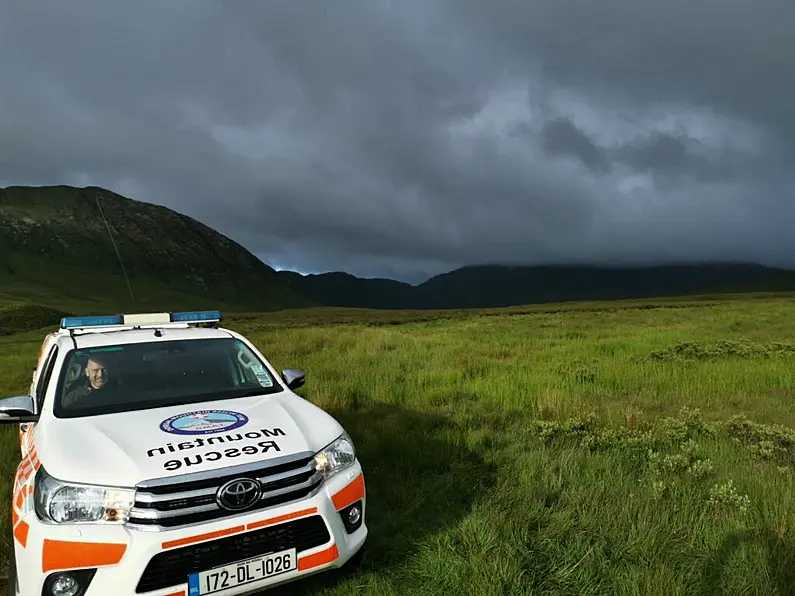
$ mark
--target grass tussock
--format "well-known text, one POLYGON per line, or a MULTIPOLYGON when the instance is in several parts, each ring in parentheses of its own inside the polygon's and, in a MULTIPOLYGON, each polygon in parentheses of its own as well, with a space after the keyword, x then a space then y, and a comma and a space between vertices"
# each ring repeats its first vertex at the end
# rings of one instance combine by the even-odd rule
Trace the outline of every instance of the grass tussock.
POLYGON ((665 361, 704 360, 765 358, 788 357, 795 355, 795 344, 779 342, 758 343, 745 341, 727 340, 721 340, 710 344, 706 344, 693 341, 680 342, 672 346, 659 350, 652 351, 647 358, 651 361, 665 361))
MULTIPOLYGON (((393 314, 368 323, 365 314, 327 311, 327 320, 317 312, 239 316, 228 325, 248 335, 278 368, 297 367, 307 370, 307 383, 299 393, 338 417, 352 436, 366 472, 370 536, 362 567, 323 575, 273 593, 333 596, 353 593, 377 595, 670 595, 792 594, 795 580, 795 357, 788 343, 795 334, 795 300, 736 300, 662 308, 581 307, 564 310, 433 316, 421 321, 393 314)), ((25 391, 41 334, 23 333, 0 340, 0 392, 11 394, 25 391)), ((0 429, 0 465, 5 471, 0 488, 9 499, 13 471, 19 459, 13 428, 0 429)), ((10 544, 9 511, 0 513, 0 556, 5 560, 10 544)))
POLYGON ((59 324, 60 318, 67 315, 64 311, 18 301, 14 302, 0 303, 0 336, 6 336, 30 330, 42 328, 59 324))

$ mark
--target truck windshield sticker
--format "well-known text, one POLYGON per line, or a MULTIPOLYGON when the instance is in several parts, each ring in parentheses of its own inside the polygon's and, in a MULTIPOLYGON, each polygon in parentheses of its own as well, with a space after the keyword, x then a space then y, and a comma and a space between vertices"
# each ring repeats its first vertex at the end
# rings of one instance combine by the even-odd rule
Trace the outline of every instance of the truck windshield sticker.
POLYGON ((258 364, 254 364, 252 367, 252 370, 260 384, 264 387, 273 387, 273 382, 270 376, 262 365, 258 364))
POLYGON ((244 426, 248 421, 248 417, 241 413, 224 410, 201 410, 173 416, 161 422, 160 427, 166 433, 182 435, 202 435, 222 432, 232 430, 244 426))
POLYGON ((242 455, 254 456, 272 451, 279 452, 283 450, 275 440, 261 440, 273 437, 286 436, 285 432, 280 428, 261 429, 244 433, 236 433, 206 438, 197 438, 192 440, 179 442, 175 446, 172 442, 146 451, 149 458, 174 454, 183 455, 179 452, 192 451, 198 448, 206 449, 198 453, 193 452, 177 458, 168 460, 163 463, 163 469, 170 471, 175 471, 183 467, 198 466, 206 462, 213 462, 229 458, 236 458, 242 455), (213 451, 205 448, 215 446, 213 451), (241 445, 240 441, 247 442, 241 445))
POLYGON ((102 347, 86 349, 75 351, 75 356, 83 356, 87 354, 101 353, 116 352, 120 352, 125 350, 122 346, 112 346, 110 347, 102 347))

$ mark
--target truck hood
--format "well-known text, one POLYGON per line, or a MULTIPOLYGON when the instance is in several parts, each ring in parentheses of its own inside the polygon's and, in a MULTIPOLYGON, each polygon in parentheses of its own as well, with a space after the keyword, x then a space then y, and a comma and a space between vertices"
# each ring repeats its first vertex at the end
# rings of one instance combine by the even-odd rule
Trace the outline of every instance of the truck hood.
POLYGON ((62 481, 122 487, 132 487, 141 481, 211 470, 277 458, 301 452, 316 452, 335 439, 344 430, 330 415, 294 394, 286 392, 277 394, 137 411, 71 419, 49 419, 36 425, 35 442, 40 461, 50 475, 62 481))

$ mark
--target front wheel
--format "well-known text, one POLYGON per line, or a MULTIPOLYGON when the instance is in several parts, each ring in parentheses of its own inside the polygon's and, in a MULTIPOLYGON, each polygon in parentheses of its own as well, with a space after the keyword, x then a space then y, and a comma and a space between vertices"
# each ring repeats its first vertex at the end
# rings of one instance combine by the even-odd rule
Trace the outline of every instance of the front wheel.
POLYGON ((18 596, 18 581, 15 557, 15 546, 12 541, 11 547, 11 551, 8 562, 7 587, 7 592, 8 596, 18 596))
POLYGON ((348 561, 345 565, 345 568, 352 570, 355 570, 361 568, 363 559, 365 554, 365 545, 363 545, 348 561))

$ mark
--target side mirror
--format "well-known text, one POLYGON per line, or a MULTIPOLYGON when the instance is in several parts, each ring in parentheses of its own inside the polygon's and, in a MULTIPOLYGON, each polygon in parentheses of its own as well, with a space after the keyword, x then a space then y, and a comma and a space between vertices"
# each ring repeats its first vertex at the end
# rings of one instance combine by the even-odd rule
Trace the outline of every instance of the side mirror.
POLYGON ((0 399, 0 424, 7 423, 14 423, 35 422, 39 419, 35 412, 35 403, 33 397, 29 395, 21 395, 2 399, 0 399))
POLYGON ((289 368, 282 370, 282 378, 289 389, 294 390, 299 388, 305 384, 305 372, 300 369, 293 369, 289 368))

